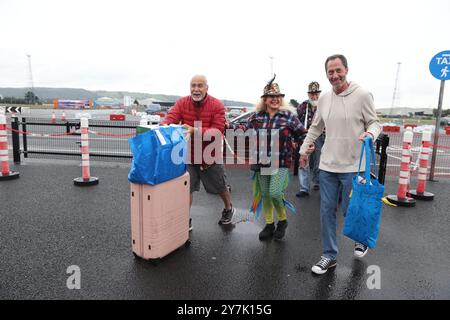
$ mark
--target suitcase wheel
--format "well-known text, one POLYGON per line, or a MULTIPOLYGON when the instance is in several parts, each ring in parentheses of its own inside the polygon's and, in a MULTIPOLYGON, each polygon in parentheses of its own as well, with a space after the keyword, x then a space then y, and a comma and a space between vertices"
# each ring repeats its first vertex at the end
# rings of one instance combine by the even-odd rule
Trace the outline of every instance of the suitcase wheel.
POLYGON ((184 247, 190 247, 191 244, 191 240, 187 240, 184 245, 186 246, 184 247))
POLYGON ((139 256, 134 252, 132 252, 135 259, 143 259, 139 256))
POLYGON ((153 259, 149 259, 148 261, 154 266, 158 266, 162 260, 161 258, 155 258, 153 259))

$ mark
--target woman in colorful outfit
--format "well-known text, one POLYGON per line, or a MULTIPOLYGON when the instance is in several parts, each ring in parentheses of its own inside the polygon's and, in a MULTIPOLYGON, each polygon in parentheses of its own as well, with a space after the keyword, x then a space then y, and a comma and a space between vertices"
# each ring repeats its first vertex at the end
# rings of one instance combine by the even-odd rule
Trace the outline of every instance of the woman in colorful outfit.
MULTIPOLYGON (((249 117, 247 124, 242 125, 229 125, 229 128, 247 130, 251 129, 256 132, 258 137, 264 136, 264 137, 273 135, 273 130, 277 130, 279 139, 278 143, 279 149, 279 157, 274 161, 278 163, 271 163, 270 168, 275 168, 275 170, 261 170, 261 168, 268 169, 266 165, 261 164, 257 156, 257 165, 252 165, 252 170, 256 171, 255 173, 253 189, 254 193, 254 198, 252 209, 255 213, 260 208, 259 203, 261 199, 266 225, 259 235, 259 239, 263 241, 273 238, 279 240, 284 237, 287 226, 286 205, 291 208, 293 207, 290 203, 285 200, 285 191, 289 182, 289 169, 291 165, 292 154, 294 150, 292 141, 300 142, 304 137, 307 131, 300 122, 293 107, 288 106, 283 99, 285 95, 281 93, 277 83, 273 83, 275 76, 265 87, 261 99, 256 106, 256 112, 249 117), (276 209, 278 216, 278 222, 275 228, 273 210, 276 209), (261 136, 261 130, 266 130, 265 134, 261 136)), ((268 147, 267 154, 277 150, 270 150, 270 143, 263 144, 268 147)), ((258 141, 258 146, 262 145, 261 141, 258 141)))

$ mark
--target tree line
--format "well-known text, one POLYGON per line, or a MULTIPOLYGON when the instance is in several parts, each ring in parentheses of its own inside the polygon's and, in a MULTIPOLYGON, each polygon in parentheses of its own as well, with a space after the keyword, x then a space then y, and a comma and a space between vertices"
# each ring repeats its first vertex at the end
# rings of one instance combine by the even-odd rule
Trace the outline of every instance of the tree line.
POLYGON ((0 103, 4 103, 4 104, 8 103, 13 104, 42 104, 39 99, 39 97, 35 95, 32 91, 27 91, 24 96, 24 98, 8 97, 1 97, 0 95, 0 103))

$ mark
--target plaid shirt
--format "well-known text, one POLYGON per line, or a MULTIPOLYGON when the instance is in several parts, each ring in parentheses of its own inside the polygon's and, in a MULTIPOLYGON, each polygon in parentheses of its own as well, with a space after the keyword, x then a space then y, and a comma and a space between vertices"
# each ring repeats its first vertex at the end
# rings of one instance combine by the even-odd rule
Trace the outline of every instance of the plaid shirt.
MULTIPOLYGON (((257 132, 262 129, 267 130, 267 142, 266 144, 268 148, 267 153, 270 157, 271 151, 270 145, 271 137, 271 130, 278 130, 279 136, 279 167, 283 167, 290 168, 291 165, 293 148, 292 141, 301 142, 304 138, 307 131, 300 122, 297 116, 293 113, 289 111, 278 111, 270 120, 269 113, 261 111, 253 114, 249 118, 247 124, 243 125, 230 125, 229 127, 233 129, 240 129, 244 130, 253 129, 257 132)), ((256 144, 260 145, 259 138, 256 144)))
MULTIPOLYGON (((306 110, 308 110, 308 116, 306 124, 306 130, 307 128, 308 130, 312 123, 314 117, 317 110, 317 106, 313 111, 313 107, 309 101, 310 100, 305 100, 304 102, 297 107, 297 114, 300 121, 305 126, 306 110)), ((325 128, 322 134, 322 138, 325 138, 325 128)))
POLYGON ((309 101, 310 100, 306 100, 297 107, 297 111, 298 117, 303 126, 305 126, 306 110, 308 110, 308 118, 306 121, 306 128, 307 130, 310 126, 312 122, 315 112, 318 109, 313 110, 313 107, 309 101))

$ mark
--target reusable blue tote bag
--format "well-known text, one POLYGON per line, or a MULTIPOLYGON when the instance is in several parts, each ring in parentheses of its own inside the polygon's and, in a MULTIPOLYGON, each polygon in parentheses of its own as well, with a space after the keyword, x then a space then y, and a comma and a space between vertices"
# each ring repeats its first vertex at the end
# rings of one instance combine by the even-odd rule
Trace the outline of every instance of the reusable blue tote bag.
POLYGON ((130 147, 133 157, 130 170, 128 176, 128 180, 134 183, 154 185, 161 183, 180 176, 186 172, 186 164, 187 144, 184 135, 183 127, 176 125, 169 126, 161 126, 153 128, 146 132, 129 139, 130 147))
POLYGON ((343 233, 346 236, 371 248, 375 248, 378 235, 381 218, 382 204, 382 199, 384 191, 384 185, 378 182, 376 174, 376 163, 373 142, 371 138, 366 138, 363 143, 359 163, 358 174, 352 178, 352 183, 353 189, 345 219, 343 233), (365 165, 365 169, 363 177, 360 176, 363 153, 366 158, 365 165), (371 178, 371 160, 373 163, 375 174, 375 178, 371 178))

